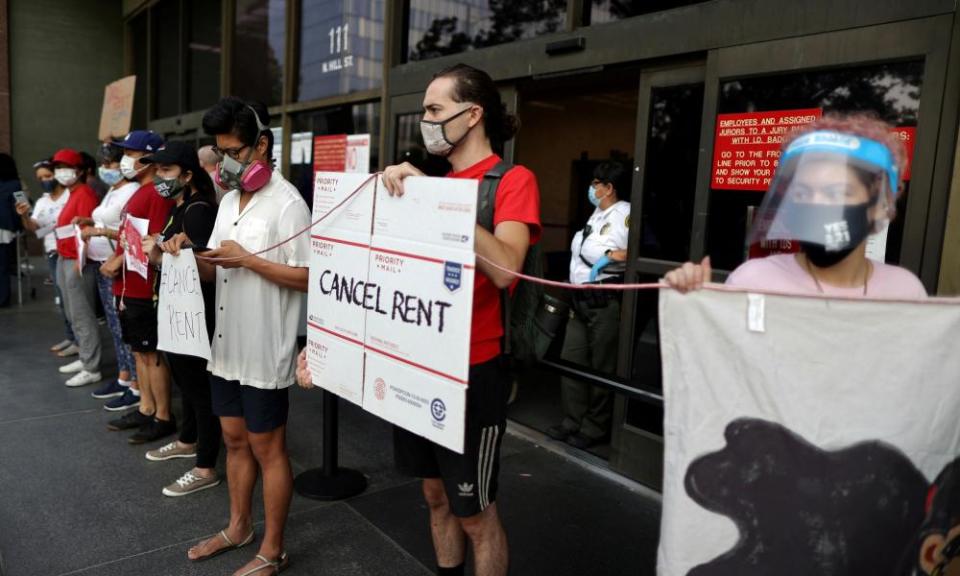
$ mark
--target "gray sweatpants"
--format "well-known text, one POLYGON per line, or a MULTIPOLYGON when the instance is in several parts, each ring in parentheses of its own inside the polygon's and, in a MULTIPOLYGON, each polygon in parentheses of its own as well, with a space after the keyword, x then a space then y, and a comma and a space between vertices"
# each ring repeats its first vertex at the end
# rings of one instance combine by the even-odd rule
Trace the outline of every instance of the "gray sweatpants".
POLYGON ((78 271, 77 260, 60 257, 57 266, 57 283, 61 290, 65 314, 70 321, 80 349, 79 355, 85 371, 98 372, 101 358, 101 345, 97 320, 95 299, 97 298, 96 271, 93 266, 87 266, 82 275, 78 271))

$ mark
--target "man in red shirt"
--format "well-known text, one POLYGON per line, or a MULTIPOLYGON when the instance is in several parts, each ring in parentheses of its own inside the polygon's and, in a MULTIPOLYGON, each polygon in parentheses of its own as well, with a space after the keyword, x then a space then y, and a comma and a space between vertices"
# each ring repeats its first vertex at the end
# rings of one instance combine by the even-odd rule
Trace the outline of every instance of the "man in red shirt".
MULTIPOLYGON (((176 432, 176 426, 170 411, 170 371, 157 352, 157 305, 153 289, 156 270, 149 265, 147 279, 124 266, 124 249, 122 240, 117 247, 115 256, 101 267, 101 273, 115 278, 113 289, 116 298, 123 339, 130 346, 136 360, 140 397, 139 408, 108 424, 109 430, 139 429, 127 440, 132 444, 151 442, 176 432)), ((121 235, 126 218, 130 216, 149 220, 148 235, 160 234, 166 223, 174 201, 158 196, 153 183, 154 165, 140 163, 140 158, 153 153, 163 146, 162 138, 151 131, 133 131, 115 145, 125 149, 120 171, 126 179, 138 181, 141 186, 128 202, 121 218, 121 235)))
POLYGON ((83 182, 81 168, 83 161, 81 155, 73 149, 61 149, 52 158, 55 179, 70 192, 69 200, 58 216, 55 232, 59 257, 57 268, 57 282, 62 294, 64 311, 73 328, 79 349, 79 360, 59 368, 63 374, 76 373, 65 382, 68 387, 84 386, 102 380, 99 369, 101 353, 99 331, 96 315, 96 267, 88 263, 81 271, 73 223, 79 218, 90 218, 99 201, 94 191, 83 182))
MULTIPOLYGON (((400 428, 394 428, 395 456, 399 470, 423 479, 423 492, 430 510, 432 535, 438 564, 438 574, 463 575, 466 539, 473 545, 476 576, 501 576, 507 573, 508 557, 506 536, 499 519, 495 502, 501 441, 506 427, 506 411, 511 382, 501 355, 502 324, 500 290, 514 285, 515 277, 478 259, 475 277, 464 454, 458 454, 400 428)), ((423 103, 424 115, 420 127, 429 153, 447 157, 453 168, 447 177, 480 179, 501 161, 492 148, 513 137, 519 123, 506 113, 493 80, 483 71, 461 64, 439 72, 428 86, 423 103)), ((475 253, 507 269, 520 272, 529 246, 537 242, 541 233, 538 186, 532 171, 517 165, 504 174, 498 185, 494 207, 494 228, 491 232, 477 225, 475 253)), ((404 177, 423 174, 410 163, 387 167, 382 178, 391 194, 402 195, 404 177)))

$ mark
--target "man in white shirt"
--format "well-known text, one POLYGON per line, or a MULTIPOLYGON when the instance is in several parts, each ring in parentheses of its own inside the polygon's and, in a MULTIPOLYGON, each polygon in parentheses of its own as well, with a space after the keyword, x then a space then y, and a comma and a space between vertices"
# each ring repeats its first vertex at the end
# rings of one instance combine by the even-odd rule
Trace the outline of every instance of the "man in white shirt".
MULTIPOLYGON (((241 569, 241 573, 261 567, 266 570, 285 567, 288 561, 283 545, 283 532, 292 492, 292 477, 285 439, 288 405, 288 387, 295 382, 296 340, 302 293, 307 291, 310 243, 308 233, 273 248, 308 227, 311 213, 297 190, 270 166, 272 133, 264 122, 269 118, 266 107, 258 103, 246 103, 234 97, 226 97, 206 113, 203 119, 204 131, 216 137, 218 151, 224 156, 215 175, 218 185, 231 191, 223 197, 209 245, 212 249, 197 259, 201 278, 216 281, 216 320, 210 364, 213 410, 220 418, 227 455, 227 472, 230 491, 231 517, 229 526, 215 536, 190 549, 187 556, 193 561, 252 542, 251 500, 258 467, 262 470, 266 530, 257 556, 241 569)), ((185 240, 179 236, 163 245, 165 251, 176 252, 185 240)))

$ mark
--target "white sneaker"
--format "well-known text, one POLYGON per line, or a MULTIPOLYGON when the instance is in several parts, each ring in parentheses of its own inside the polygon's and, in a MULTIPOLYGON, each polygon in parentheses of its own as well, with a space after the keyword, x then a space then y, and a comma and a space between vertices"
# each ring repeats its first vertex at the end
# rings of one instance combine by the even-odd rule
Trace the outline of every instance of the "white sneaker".
POLYGON ((68 374, 81 372, 83 369, 83 364, 81 360, 77 360, 59 368, 59 372, 63 374, 68 374))
POLYGON ((101 381, 102 377, 100 372, 89 372, 85 370, 82 370, 65 382, 66 387, 78 387, 83 386, 101 381))

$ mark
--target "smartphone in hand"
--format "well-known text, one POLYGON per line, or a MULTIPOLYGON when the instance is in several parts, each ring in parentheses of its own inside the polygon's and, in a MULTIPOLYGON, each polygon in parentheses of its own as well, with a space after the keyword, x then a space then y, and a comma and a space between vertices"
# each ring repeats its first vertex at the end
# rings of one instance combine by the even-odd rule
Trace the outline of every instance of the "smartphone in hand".
POLYGON ((14 191, 13 194, 16 203, 25 203, 30 204, 29 198, 24 191, 20 190, 18 191, 14 191))

